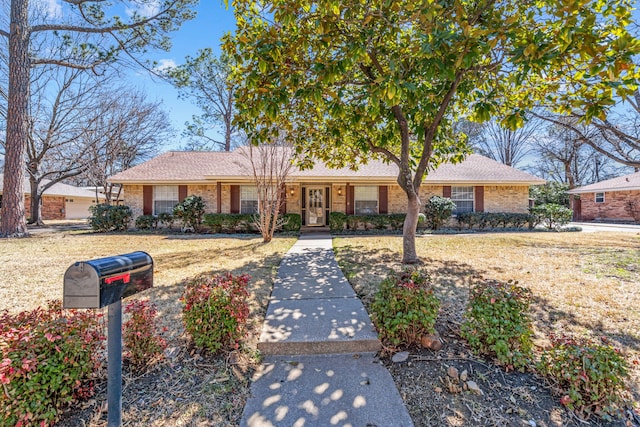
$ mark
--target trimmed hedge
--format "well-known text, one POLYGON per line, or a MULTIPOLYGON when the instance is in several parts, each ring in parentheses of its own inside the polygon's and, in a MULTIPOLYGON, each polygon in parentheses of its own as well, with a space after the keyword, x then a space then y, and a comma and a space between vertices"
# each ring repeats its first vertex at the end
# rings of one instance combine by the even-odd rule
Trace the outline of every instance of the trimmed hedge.
POLYGON ((89 207, 90 214, 89 223, 93 230, 98 232, 119 231, 126 231, 132 218, 132 212, 129 206, 121 205, 97 204, 89 207))
POLYGON ((457 217, 459 228, 475 229, 498 228, 523 228, 525 225, 529 228, 534 228, 538 223, 537 218, 533 215, 525 213, 503 213, 481 212, 469 212, 458 214, 457 217))
MULTIPOLYGON (((256 233, 259 231, 254 224, 255 214, 224 214, 210 213, 204 215, 203 224, 208 227, 215 233, 256 233)), ((301 215, 292 213, 281 216, 285 222, 282 227, 282 231, 287 232, 296 232, 300 230, 301 226, 301 215)))
POLYGON ((348 215, 338 212, 331 212, 329 218, 330 232, 339 233, 348 230, 370 230, 374 229, 383 230, 401 230, 403 226, 406 214, 396 214, 364 215, 348 215))

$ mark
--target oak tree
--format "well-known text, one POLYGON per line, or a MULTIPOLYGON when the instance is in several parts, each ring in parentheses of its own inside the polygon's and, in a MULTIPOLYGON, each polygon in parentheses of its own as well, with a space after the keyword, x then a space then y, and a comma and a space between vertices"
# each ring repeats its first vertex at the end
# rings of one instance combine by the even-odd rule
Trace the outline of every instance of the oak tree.
POLYGON ((455 133, 453 124, 463 118, 484 122, 495 116, 511 129, 523 124, 524 112, 541 99, 554 100, 560 105, 568 103, 584 105, 587 119, 602 113, 614 95, 626 96, 635 82, 635 69, 630 59, 640 46, 625 28, 631 19, 629 1, 584 0, 576 3, 558 0, 519 1, 469 0, 385 0, 374 2, 363 0, 274 1, 237 0, 233 3, 237 20, 237 31, 225 38, 224 49, 236 62, 232 78, 235 84, 239 123, 252 141, 267 141, 273 131, 284 130, 301 159, 301 166, 311 166, 316 158, 332 166, 357 166, 375 157, 397 165, 397 182, 407 195, 407 214, 403 229, 403 263, 419 262, 415 247, 416 228, 422 203, 418 191, 427 173, 443 162, 459 162, 468 151, 465 137, 455 133), (580 84, 589 79, 588 91, 580 84))

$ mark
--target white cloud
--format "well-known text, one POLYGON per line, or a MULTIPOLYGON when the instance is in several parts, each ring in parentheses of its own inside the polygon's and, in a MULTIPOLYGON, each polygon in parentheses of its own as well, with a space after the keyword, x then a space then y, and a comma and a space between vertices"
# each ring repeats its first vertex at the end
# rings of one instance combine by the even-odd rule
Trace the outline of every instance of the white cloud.
POLYGON ((42 0, 42 6, 45 13, 48 18, 58 18, 62 17, 62 6, 58 0, 42 0))
POLYGON ((165 71, 172 68, 175 68, 177 65, 175 61, 171 59, 161 59, 158 61, 158 65, 154 68, 158 71, 165 71))
POLYGON ((157 14, 160 10, 160 0, 140 0, 131 2, 131 7, 127 7, 125 11, 130 18, 134 13, 144 17, 149 17, 157 14))

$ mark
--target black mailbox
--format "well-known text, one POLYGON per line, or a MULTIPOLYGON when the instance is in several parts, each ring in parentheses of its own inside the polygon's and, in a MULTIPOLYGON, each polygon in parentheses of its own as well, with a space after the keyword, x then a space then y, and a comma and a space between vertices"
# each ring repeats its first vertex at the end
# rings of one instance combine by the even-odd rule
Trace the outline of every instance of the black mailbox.
POLYGON ((64 276, 63 291, 63 308, 100 308, 112 304, 120 299, 142 291, 153 286, 153 259, 145 252, 139 251, 127 254, 81 262, 77 262, 67 269, 64 276))

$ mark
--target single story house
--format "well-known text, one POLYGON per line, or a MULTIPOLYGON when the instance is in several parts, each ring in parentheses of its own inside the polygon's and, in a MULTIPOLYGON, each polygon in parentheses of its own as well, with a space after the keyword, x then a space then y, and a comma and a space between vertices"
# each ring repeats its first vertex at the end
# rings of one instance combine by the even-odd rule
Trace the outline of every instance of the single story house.
POLYGON ((574 220, 590 221, 594 220, 605 221, 640 221, 640 172, 631 174, 572 189, 567 193, 581 196, 573 200, 574 220), (631 210, 631 206, 636 210, 635 215, 631 210))
MULTIPOLYGON (((126 205, 132 208, 134 216, 170 212, 174 205, 189 195, 201 196, 206 204, 208 212, 223 213, 253 213, 257 210, 258 199, 246 146, 230 152, 187 152, 171 151, 110 177, 109 182, 123 185, 126 205)), ((372 160, 355 171, 347 168, 331 169, 319 161, 312 169, 301 170, 293 166, 288 176, 285 193, 286 201, 283 211, 290 213, 300 213, 304 226, 327 226, 330 211, 350 214, 380 214, 403 213, 406 208, 406 196, 397 183, 398 168, 395 164, 372 160)), ((527 212, 529 205, 528 186, 542 184, 544 180, 477 154, 472 154, 459 164, 444 164, 428 174, 419 192, 424 203, 433 195, 449 197, 457 203, 457 212, 476 211, 499 212, 527 212)))
MULTIPOLYGON (((56 183, 46 190, 41 198, 41 215, 43 220, 84 219, 90 217, 89 206, 96 204, 96 200, 101 203, 105 200, 104 195, 98 195, 97 200, 95 192, 63 183, 56 183)), ((28 179, 25 179, 23 186, 25 198, 25 204, 26 216, 30 217, 31 213, 30 196, 30 185, 28 179)), ((3 174, 0 174, 0 207, 2 202, 3 180, 3 174)), ((45 179, 44 183, 49 182, 45 179)))

